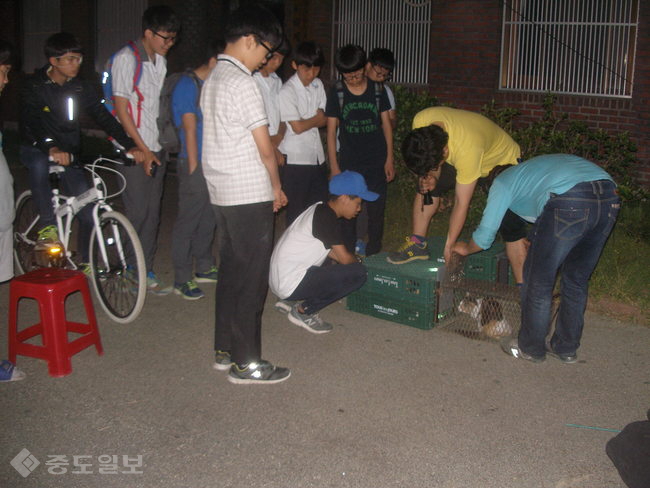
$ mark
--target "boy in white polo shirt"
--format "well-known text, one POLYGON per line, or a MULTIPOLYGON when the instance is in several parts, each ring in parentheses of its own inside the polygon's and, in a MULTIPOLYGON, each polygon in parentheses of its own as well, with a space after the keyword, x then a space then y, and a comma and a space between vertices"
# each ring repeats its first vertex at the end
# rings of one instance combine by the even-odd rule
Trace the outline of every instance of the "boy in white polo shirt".
POLYGON ((136 52, 128 45, 116 53, 111 69, 112 84, 116 115, 128 135, 145 154, 145 163, 121 168, 128 184, 122 196, 127 216, 133 225, 141 242, 147 268, 147 283, 150 290, 156 293, 169 293, 171 288, 164 290, 153 270, 153 263, 156 249, 164 175, 166 168, 166 158, 158 140, 159 134, 157 123, 160 93, 166 76, 166 55, 175 42, 181 21, 170 7, 160 5, 151 7, 144 12, 142 19, 142 38, 134 44, 141 62, 142 71, 138 84, 134 86, 136 64, 136 52))
POLYGON ((325 156, 318 128, 326 126, 327 120, 324 112, 327 100, 322 81, 318 77, 320 70, 324 63, 323 51, 313 41, 299 43, 292 56, 291 66, 296 72, 283 86, 280 92, 280 104, 281 120, 287 124, 286 133, 279 150, 286 155, 286 163, 282 173, 282 187, 288 199, 286 214, 286 223, 288 227, 308 206, 327 198, 328 190, 327 175, 324 163, 325 156))
POLYGON ((215 370, 229 370, 228 380, 234 384, 275 383, 286 380, 290 375, 289 369, 275 366, 261 358, 261 319, 268 286, 269 262, 273 244, 274 213, 287 203, 281 188, 275 152, 268 131, 268 120, 260 91, 252 76, 252 72, 273 56, 274 50, 282 41, 282 28, 270 11, 258 6, 247 6, 232 12, 225 27, 226 48, 203 86, 200 103, 203 116, 203 140, 202 161, 204 173, 216 219, 220 261, 215 306, 215 370))
POLYGON ((260 89, 266 110, 268 121, 268 128, 272 143, 276 151, 276 156, 280 165, 284 159, 278 149, 283 139, 286 129, 286 124, 281 122, 279 94, 282 87, 282 79, 278 76, 276 72, 281 66, 285 58, 291 50, 289 42, 285 37, 279 47, 275 50, 272 57, 258 70, 253 73, 253 77, 260 89))

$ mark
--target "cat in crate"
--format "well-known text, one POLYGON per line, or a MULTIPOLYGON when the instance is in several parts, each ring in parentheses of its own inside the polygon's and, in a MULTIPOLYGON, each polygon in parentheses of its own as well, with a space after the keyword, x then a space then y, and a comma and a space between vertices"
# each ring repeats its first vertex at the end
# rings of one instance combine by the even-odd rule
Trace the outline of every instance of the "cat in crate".
POLYGON ((459 311, 469 315, 477 321, 477 326, 479 333, 491 338, 498 339, 512 334, 512 328, 504 316, 502 306, 496 299, 490 298, 474 297, 467 293, 458 306, 459 311))

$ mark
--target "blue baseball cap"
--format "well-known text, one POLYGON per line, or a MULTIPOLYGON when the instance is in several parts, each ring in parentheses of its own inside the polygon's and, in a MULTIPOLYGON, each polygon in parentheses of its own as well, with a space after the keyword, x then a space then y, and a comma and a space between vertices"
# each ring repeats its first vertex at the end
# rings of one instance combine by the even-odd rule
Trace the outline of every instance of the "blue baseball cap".
POLYGON ((334 195, 356 195, 367 201, 374 201, 379 198, 379 194, 368 190, 367 185, 362 175, 356 172, 348 170, 338 174, 331 178, 329 185, 329 192, 334 195))

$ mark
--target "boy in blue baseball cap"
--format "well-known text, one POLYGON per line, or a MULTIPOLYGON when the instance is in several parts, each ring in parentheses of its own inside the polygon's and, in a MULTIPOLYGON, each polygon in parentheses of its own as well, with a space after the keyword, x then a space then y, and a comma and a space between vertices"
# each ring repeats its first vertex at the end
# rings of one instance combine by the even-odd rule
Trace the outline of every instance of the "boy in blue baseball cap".
POLYGON ((354 219, 360 211, 362 200, 373 201, 379 199, 379 194, 369 191, 362 175, 352 171, 345 171, 332 177, 329 183, 329 198, 327 202, 319 202, 311 206, 298 216, 277 242, 271 258, 269 283, 271 290, 281 299, 276 304, 277 309, 288 314, 289 321, 313 333, 326 333, 332 329, 332 325, 322 320, 318 314, 321 309, 353 292, 365 283, 367 275, 366 269, 344 245, 339 219, 354 219))

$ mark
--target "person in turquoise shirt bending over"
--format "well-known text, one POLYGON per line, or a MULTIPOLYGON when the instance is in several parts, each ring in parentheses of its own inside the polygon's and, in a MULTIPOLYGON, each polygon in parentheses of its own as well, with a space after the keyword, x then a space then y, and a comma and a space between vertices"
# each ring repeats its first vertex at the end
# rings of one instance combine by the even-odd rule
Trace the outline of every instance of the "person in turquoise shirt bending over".
POLYGON ((536 157, 506 170, 496 178, 490 190, 483 217, 470 242, 456 242, 451 249, 462 256, 488 249, 492 244, 504 214, 509 210, 534 225, 529 235, 530 247, 525 261, 521 291, 521 326, 518 337, 502 344, 504 351, 514 357, 534 362, 542 362, 547 354, 566 363, 575 363, 583 329, 588 290, 588 283, 619 213, 620 203, 615 183, 610 175, 597 165, 580 157, 566 154, 554 154, 536 157), (545 340, 551 323, 552 294, 558 272, 561 278, 561 298, 555 330, 548 344, 545 340))

